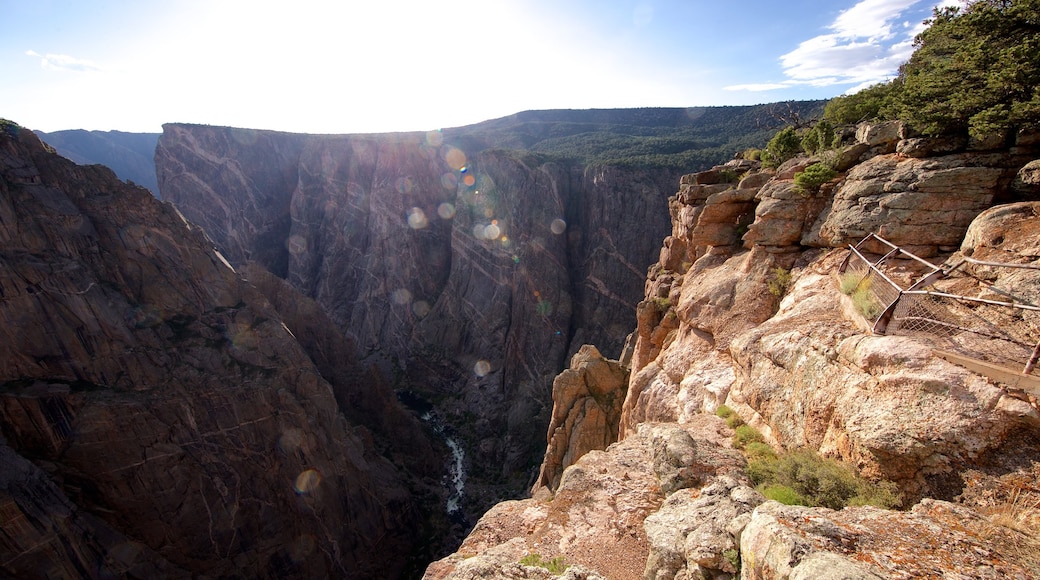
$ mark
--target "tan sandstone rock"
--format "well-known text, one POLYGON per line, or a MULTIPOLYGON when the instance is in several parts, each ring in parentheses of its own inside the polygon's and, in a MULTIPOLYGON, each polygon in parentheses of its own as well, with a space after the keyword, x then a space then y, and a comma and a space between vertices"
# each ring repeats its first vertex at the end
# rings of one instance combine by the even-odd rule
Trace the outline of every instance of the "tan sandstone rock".
POLYGON ((549 428, 546 453, 542 463, 538 480, 532 493, 537 496, 541 487, 552 493, 558 486, 564 470, 589 451, 602 450, 617 440, 621 409, 627 388, 628 371, 617 362, 604 358, 594 346, 585 345, 572 357, 570 367, 557 376, 553 383, 553 413, 549 428))
POLYGON ((942 501, 925 500, 906 513, 869 507, 847 508, 840 511, 784 505, 770 501, 755 509, 741 537, 742 579, 753 580, 781 578, 817 579, 1010 578, 1031 578, 1040 573, 1035 564, 1025 563, 1016 547, 1022 543, 1020 532, 994 524, 971 509, 942 501))

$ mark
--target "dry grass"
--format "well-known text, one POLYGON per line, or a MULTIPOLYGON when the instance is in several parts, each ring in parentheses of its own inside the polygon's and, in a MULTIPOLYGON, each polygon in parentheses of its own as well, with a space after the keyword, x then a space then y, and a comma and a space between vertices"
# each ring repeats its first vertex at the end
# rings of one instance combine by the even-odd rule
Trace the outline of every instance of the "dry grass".
POLYGON ((1015 490, 1003 502, 982 510, 994 526, 1010 531, 1012 533, 1002 534, 1007 549, 1023 565, 1040 573, 1040 498, 1015 490))

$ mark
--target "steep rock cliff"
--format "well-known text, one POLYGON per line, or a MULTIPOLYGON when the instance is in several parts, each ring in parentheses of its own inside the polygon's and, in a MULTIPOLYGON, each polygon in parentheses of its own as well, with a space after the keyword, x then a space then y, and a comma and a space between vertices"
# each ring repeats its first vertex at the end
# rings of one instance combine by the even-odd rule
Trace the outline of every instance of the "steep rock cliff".
MULTIPOLYGON (((107 167, 78 166, 48 151, 33 133, 6 122, 0 130, 0 349, 0 426, 4 438, 2 571, 24 578, 47 572, 94 577, 116 575, 243 575, 255 577, 394 576, 402 571, 406 556, 416 547, 419 510, 404 473, 384 457, 364 429, 348 422, 339 408, 331 379, 343 402, 369 404, 380 395, 348 396, 352 386, 343 374, 320 367, 352 355, 311 335, 311 351, 326 348, 327 360, 313 360, 268 301, 233 270, 200 230, 189 225, 172 206, 158 202, 147 190, 120 182, 107 167)), ((423 442, 408 429, 420 454, 423 442)), ((369 421, 367 429, 379 433, 380 425, 369 421)))
MULTIPOLYGON (((623 578, 858 578, 939 576, 1029 577, 1040 573, 1036 473, 1040 470, 1039 409, 1034 395, 937 357, 926 335, 876 336, 840 289, 836 272, 847 250, 833 249, 878 228, 912 250, 951 264, 963 257, 1035 265, 1040 246, 1037 201, 1025 201, 986 209, 993 203, 1031 195, 1029 161, 1039 153, 1023 142, 1012 150, 964 152, 965 144, 902 140, 899 126, 864 127, 857 132, 858 140, 837 152, 848 171, 814 192, 797 189, 792 177, 816 160, 800 158, 769 171, 742 160, 684 178, 670 204, 673 227, 647 277, 644 301, 637 306, 636 340, 618 443, 587 454, 562 473, 560 489, 596 465, 597 480, 621 480, 616 495, 662 492, 659 503, 644 510, 645 551, 625 551, 627 558, 646 558, 643 571, 574 558, 602 575, 623 578), (652 429, 691 428, 716 419, 705 414, 726 403, 778 450, 808 448, 853 464, 867 477, 893 479, 902 489, 905 512, 859 507, 835 511, 767 503, 741 481, 741 468, 670 489, 665 480, 632 478, 626 455, 652 429), (720 184, 724 174, 740 178, 720 184)), ((528 552, 565 553, 555 544, 533 543, 543 519, 554 521, 563 537, 573 538, 574 517, 552 519, 559 494, 538 504, 498 505, 455 554, 429 567, 427 577, 466 577, 459 557, 480 561, 488 553, 502 566, 528 552)), ((954 284, 966 295, 1037 303, 1036 271, 975 266, 954 284), (1000 291, 976 284, 984 279, 1000 291)), ((1023 333, 1033 345, 1040 337, 1035 311, 997 320, 1023 333)), ((592 524, 580 533, 614 547, 618 534, 609 524, 592 524)), ((693 435, 699 446, 713 440, 723 449, 730 430, 721 426, 720 436, 693 435)), ((899 279, 913 277, 913 262, 896 264, 899 279)), ((686 457, 676 465, 689 468, 700 463, 686 457)), ((560 407, 574 406, 564 396, 560 407)))
MULTIPOLYGON (((462 434, 473 483, 505 482, 500 493, 515 493, 529 482, 549 418, 551 381, 581 344, 593 342, 605 353, 618 353, 632 325, 632 307, 642 293, 645 264, 655 258, 657 241, 669 227, 664 199, 678 175, 610 167, 535 162, 533 157, 498 151, 465 151, 451 144, 450 132, 339 136, 305 136, 212 127, 166 125, 155 156, 162 195, 207 232, 234 265, 251 260, 290 282, 297 290, 314 299, 361 351, 362 358, 396 377, 395 387, 430 401, 440 416, 462 434)), ((474 484, 470 499, 485 504, 499 492, 483 492, 474 484)))

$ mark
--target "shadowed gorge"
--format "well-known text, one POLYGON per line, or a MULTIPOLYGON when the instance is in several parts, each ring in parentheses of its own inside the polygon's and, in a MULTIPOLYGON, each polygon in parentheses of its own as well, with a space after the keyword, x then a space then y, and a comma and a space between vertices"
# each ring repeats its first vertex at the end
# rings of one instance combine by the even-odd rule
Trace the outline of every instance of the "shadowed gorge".
POLYGON ((433 446, 376 372, 364 374, 347 342, 312 308, 289 289, 256 277, 270 301, 231 268, 205 235, 144 189, 119 182, 107 167, 79 166, 48 151, 33 133, 6 122, 0 131, 0 261, 0 316, 4 321, 0 353, 0 397, 4 572, 23 577, 116 575, 186 577, 204 573, 270 577, 358 576, 371 578, 401 575, 408 555, 418 549, 426 506, 438 492, 443 452, 433 446), (271 302, 291 308, 282 317, 271 302), (289 325, 307 337, 301 345, 289 325))
MULTIPOLYGON (((252 260, 312 298, 359 348, 361 359, 394 377, 394 388, 425 398, 460 435, 470 476, 465 505, 471 518, 500 498, 513 496, 535 477, 549 415, 552 380, 582 343, 596 343, 606 353, 618 353, 633 325, 632 310, 643 290, 646 264, 655 260, 669 221, 665 199, 681 173, 731 157, 734 143, 761 143, 778 121, 771 106, 692 109, 646 109, 591 111, 534 111, 467 127, 430 132, 377 135, 302 135, 194 125, 166 124, 155 155, 161 194, 208 234, 234 265, 252 260), (637 151, 661 151, 661 139, 673 141, 679 149, 668 160, 641 158, 637 151)), ((819 110, 820 103, 796 103, 796 111, 819 110)))

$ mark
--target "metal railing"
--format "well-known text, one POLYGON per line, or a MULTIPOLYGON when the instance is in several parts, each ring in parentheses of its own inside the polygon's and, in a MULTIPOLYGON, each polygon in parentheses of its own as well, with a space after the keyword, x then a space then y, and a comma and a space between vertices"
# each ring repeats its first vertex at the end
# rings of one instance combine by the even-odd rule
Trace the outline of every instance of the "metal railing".
POLYGON ((1040 266, 1029 264, 1013 264, 981 261, 966 257, 947 267, 931 263, 872 233, 855 246, 849 246, 849 253, 839 268, 843 292, 851 296, 859 312, 872 323, 875 334, 924 334, 941 341, 945 346, 983 360, 1023 365, 1023 374, 1032 374, 1040 357, 1040 306, 1014 295, 1011 291, 994 287, 970 270, 986 268, 1011 268, 1040 271, 1040 266), (873 261, 866 257, 864 247, 880 247, 888 252, 873 261), (895 261, 902 258, 911 260, 897 265, 895 261), (964 295, 969 289, 974 296, 964 295), (897 279, 904 281, 905 287, 897 279))

